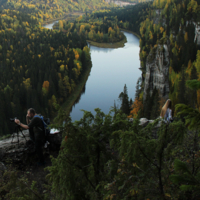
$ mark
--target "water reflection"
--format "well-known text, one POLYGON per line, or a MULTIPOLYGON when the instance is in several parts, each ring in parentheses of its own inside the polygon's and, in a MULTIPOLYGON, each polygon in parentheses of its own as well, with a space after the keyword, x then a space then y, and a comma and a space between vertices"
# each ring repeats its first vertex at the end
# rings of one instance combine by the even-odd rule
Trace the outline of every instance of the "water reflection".
POLYGON ((101 48, 89 45, 91 46, 89 46, 91 50, 92 47, 92 51, 96 52, 94 51, 98 52, 102 52, 102 51, 107 53, 110 52, 111 52, 115 49, 107 48, 101 48))
POLYGON ((129 33, 124 32, 127 38, 127 42, 124 48, 113 49, 105 48, 100 48, 92 46, 90 47, 91 51, 91 57, 93 65, 89 78, 86 84, 87 90, 81 97, 78 101, 79 103, 74 106, 72 110, 71 115, 73 121, 78 120, 82 117, 83 113, 80 111, 81 109, 85 110, 90 111, 95 114, 94 109, 98 107, 107 114, 109 111, 111 106, 113 106, 114 102, 118 97, 121 91, 123 91, 124 84, 126 84, 128 88, 129 96, 134 99, 135 89, 136 84, 137 80, 141 75, 141 71, 139 69, 140 65, 139 54, 139 39, 135 36, 129 33))

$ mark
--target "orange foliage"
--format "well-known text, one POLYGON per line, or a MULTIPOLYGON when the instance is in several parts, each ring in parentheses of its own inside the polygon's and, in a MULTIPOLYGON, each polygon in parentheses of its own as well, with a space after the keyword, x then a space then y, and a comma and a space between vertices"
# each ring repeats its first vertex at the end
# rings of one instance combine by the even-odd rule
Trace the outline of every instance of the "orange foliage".
POLYGON ((136 118, 138 114, 139 111, 143 108, 143 104, 141 99, 136 98, 134 102, 131 107, 132 109, 129 116, 127 117, 132 118, 136 118))
POLYGON ((49 82, 48 81, 44 81, 43 84, 43 86, 42 87, 46 89, 48 92, 49 88, 49 82))

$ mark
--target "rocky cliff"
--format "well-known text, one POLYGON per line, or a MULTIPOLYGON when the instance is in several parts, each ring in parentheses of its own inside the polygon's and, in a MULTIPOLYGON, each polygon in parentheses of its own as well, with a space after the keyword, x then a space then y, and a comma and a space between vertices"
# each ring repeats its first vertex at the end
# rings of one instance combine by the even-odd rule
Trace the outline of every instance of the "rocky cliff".
POLYGON ((147 58, 146 65, 146 69, 144 87, 144 99, 146 98, 148 87, 150 91, 150 96, 152 93, 154 88, 155 88, 160 91, 160 96, 165 98, 166 99, 168 98, 169 92, 169 46, 167 41, 165 44, 160 44, 154 47, 149 54, 147 58))

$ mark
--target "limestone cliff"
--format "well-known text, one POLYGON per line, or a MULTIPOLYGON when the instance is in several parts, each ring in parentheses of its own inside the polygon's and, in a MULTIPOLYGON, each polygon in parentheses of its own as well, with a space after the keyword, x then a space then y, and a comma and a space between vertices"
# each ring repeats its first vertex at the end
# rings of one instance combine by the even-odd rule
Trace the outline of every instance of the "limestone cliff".
POLYGON ((158 89, 161 97, 168 98, 169 92, 169 46, 167 42, 164 44, 160 44, 152 49, 147 58, 146 65, 145 79, 144 86, 144 96, 143 94, 144 99, 146 98, 148 87, 150 90, 150 96, 152 93, 154 88, 158 89))

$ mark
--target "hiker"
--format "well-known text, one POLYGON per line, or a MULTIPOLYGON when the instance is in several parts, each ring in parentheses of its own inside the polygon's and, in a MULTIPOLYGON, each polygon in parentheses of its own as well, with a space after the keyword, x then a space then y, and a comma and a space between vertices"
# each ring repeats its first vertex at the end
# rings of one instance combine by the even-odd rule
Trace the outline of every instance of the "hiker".
POLYGON ((161 110, 160 117, 163 118, 164 118, 164 120, 168 122, 172 122, 173 121, 172 114, 171 105, 171 101, 169 98, 165 103, 161 110))
MULTIPOLYGON (((50 132, 50 130, 48 129, 46 129, 45 138, 44 148, 48 148, 46 147, 50 144, 48 140, 48 139, 50 132)), ((31 140, 35 143, 34 132, 33 133, 33 128, 29 128, 29 135, 31 140)), ((45 119, 43 119, 43 117, 39 114, 35 114, 38 115, 39 115, 41 119, 46 120, 46 122, 45 120, 46 126, 50 124, 50 120, 49 118, 45 119)), ((30 117, 29 117, 27 113, 26 118, 27 126, 31 121, 30 117)))
POLYGON ((34 141, 35 145, 35 150, 39 158, 38 166, 39 165, 44 165, 43 144, 44 145, 45 140, 45 136, 44 123, 42 119, 38 116, 33 108, 31 108, 27 110, 27 119, 28 117, 30 119, 30 123, 27 125, 21 123, 20 120, 16 119, 15 118, 15 123, 19 125, 20 126, 25 129, 29 129, 30 131, 30 135, 32 140, 34 141))

